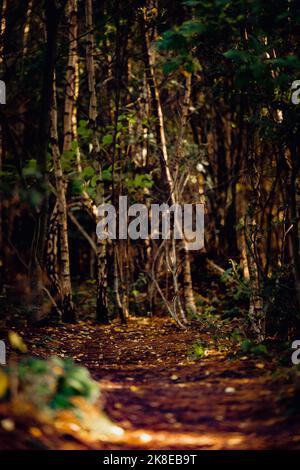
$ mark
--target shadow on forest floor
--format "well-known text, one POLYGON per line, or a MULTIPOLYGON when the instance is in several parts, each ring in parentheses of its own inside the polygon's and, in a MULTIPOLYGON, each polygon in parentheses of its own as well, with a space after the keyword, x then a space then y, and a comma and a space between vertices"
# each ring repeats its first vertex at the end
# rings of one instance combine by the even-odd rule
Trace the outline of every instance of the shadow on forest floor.
POLYGON ((133 318, 125 328, 115 323, 109 326, 99 326, 89 321, 71 326, 50 326, 36 329, 31 327, 20 331, 28 347, 30 355, 46 358, 50 356, 69 357, 88 368, 94 379, 100 382, 105 411, 111 420, 125 432, 116 439, 100 441, 80 432, 80 426, 59 427, 37 422, 32 418, 11 415, 7 407, 0 406, 0 421, 6 423, 10 420, 14 422, 13 429, 0 429, 1 448, 103 449, 253 449, 300 448, 299 415, 289 413, 295 390, 295 383, 290 379, 288 369, 278 369, 278 357, 275 352, 260 356, 238 352, 237 347, 223 331, 222 339, 211 338, 203 325, 180 331, 170 320, 155 318, 147 319, 133 318), (196 340, 206 343, 205 355, 197 360, 188 357, 188 352, 196 340))

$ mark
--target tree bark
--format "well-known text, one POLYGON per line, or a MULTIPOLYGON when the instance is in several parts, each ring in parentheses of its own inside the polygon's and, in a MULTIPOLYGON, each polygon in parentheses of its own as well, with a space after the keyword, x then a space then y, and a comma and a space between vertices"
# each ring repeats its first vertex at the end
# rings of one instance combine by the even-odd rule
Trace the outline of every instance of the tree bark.
POLYGON ((42 179, 38 189, 43 198, 36 217, 34 240, 30 263, 31 285, 33 291, 40 291, 42 284, 42 271, 45 259, 45 254, 46 238, 48 218, 48 190, 47 157, 48 146, 50 134, 50 124, 51 102, 52 98, 58 38, 58 32, 61 16, 67 0, 64 0, 58 9, 55 0, 45 0, 45 18, 46 40, 43 73, 43 82, 41 98, 39 127, 37 137, 36 156, 38 167, 42 175, 42 179))
POLYGON ((54 82, 53 91, 53 102, 51 112, 51 139, 52 153, 55 173, 58 208, 58 217, 60 240, 61 273, 61 287, 62 305, 63 321, 73 323, 76 319, 75 311, 73 306, 69 254, 68 229, 67 206, 65 190, 65 185, 61 163, 58 141, 57 122, 57 113, 56 90, 55 84, 54 82))
MULTIPOLYGON (((87 34, 86 57, 86 64, 88 80, 89 96, 89 125, 92 131, 92 156, 95 163, 99 157, 100 149, 96 131, 98 111, 97 110, 97 100, 95 74, 94 57, 94 44, 93 21, 93 9, 92 0, 86 0, 85 9, 87 34)), ((107 259, 106 240, 97 240, 97 292, 96 315, 97 320, 103 324, 108 324, 108 305, 107 282, 107 259)), ((103 199, 103 188, 101 182, 100 193, 100 198, 103 199)))

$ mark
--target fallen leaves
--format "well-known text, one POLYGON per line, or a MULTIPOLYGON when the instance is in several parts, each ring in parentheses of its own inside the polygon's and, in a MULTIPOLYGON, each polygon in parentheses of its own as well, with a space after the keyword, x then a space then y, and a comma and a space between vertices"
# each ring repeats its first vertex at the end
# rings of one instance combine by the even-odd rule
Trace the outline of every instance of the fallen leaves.
POLYGON ((231 394, 236 392, 236 389, 233 387, 226 387, 224 391, 226 392, 224 393, 231 394))
POLYGON ((13 331, 9 331, 8 334, 9 341, 13 349, 14 349, 22 353, 24 353, 28 352, 28 349, 22 338, 17 332, 13 331))
POLYGON ((5 431, 10 432, 14 431, 15 429, 15 424, 13 420, 6 418, 8 419, 2 419, 1 422, 1 426, 5 431))
POLYGON ((259 369, 264 369, 265 367, 266 366, 262 363, 257 363, 256 362, 255 367, 259 369))
POLYGON ((42 433, 40 429, 36 427, 30 427, 29 429, 29 433, 35 438, 37 439, 41 437, 42 435, 42 433))
POLYGON ((111 421, 111 419, 103 412, 98 410, 96 406, 88 403, 81 397, 75 397, 72 399, 76 412, 73 409, 60 411, 56 414, 55 423, 56 429, 64 433, 75 435, 88 442, 103 441, 116 441, 124 432, 122 428, 111 421))
MULTIPOLYGON (((101 447, 102 441, 118 448, 180 448, 190 446, 194 448, 238 448, 255 446, 263 448, 281 434, 286 417, 281 417, 280 427, 277 421, 268 429, 262 425, 274 416, 274 396, 278 387, 272 385, 269 373, 273 367, 266 359, 249 353, 237 356, 235 348, 231 347, 228 339, 212 341, 210 332, 190 330, 180 331, 165 319, 154 318, 146 321, 137 318, 131 320, 126 328, 117 324, 105 327, 90 323, 82 323, 76 326, 46 327, 37 331, 31 330, 25 331, 24 337, 30 351, 37 344, 34 354, 43 357, 61 353, 86 365, 99 383, 103 396, 106 414, 102 413, 99 405, 88 409, 83 403, 77 403, 81 416, 76 415, 70 410, 55 417, 55 425, 49 442, 59 439, 61 447, 72 444, 75 449, 77 445, 101 447), (198 339, 209 346, 209 355, 204 354, 200 361, 187 359, 187 351, 198 339), (74 437, 69 442, 65 439, 66 435, 74 437)), ((26 432, 38 441, 45 441, 45 424, 29 422, 26 432)), ((295 431, 286 426, 286 433, 282 443, 292 442, 291 437, 295 431)), ((0 374, 0 389, 6 390, 6 382, 0 374)), ((13 420, 16 430, 20 429, 17 421, 13 420)), ((27 417, 32 416, 32 410, 28 409, 27 417)), ((278 404, 275 412, 281 414, 278 404)), ((9 413, 5 419, 11 419, 9 413)), ((56 441, 55 448, 60 444, 56 441)))
POLYGON ((7 374, 5 374, 0 368, 0 398, 4 397, 8 388, 8 379, 7 374))

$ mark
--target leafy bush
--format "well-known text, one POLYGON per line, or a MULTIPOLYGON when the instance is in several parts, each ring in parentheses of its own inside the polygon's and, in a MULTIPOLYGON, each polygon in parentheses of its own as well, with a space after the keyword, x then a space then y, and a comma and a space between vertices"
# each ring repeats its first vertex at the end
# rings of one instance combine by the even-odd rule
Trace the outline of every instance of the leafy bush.
POLYGON ((228 291, 232 296, 235 301, 239 302, 248 301, 250 296, 250 292, 249 283, 243 277, 240 266, 233 260, 230 260, 231 267, 225 271, 221 277, 221 281, 226 285, 228 291))
POLYGON ((268 351, 267 347, 263 344, 259 343, 259 344, 246 338, 244 332, 238 329, 236 329, 231 333, 230 337, 231 341, 237 343, 239 347, 241 352, 244 353, 251 355, 258 356, 263 356, 268 355, 268 351))
MULTIPOLYGON (((30 402, 39 407, 47 407, 51 409, 67 409, 73 407, 72 399, 76 397, 82 397, 89 403, 93 404, 98 398, 100 394, 99 384, 92 379, 88 370, 84 367, 75 364, 69 359, 63 360, 57 357, 52 357, 47 360, 29 357, 23 360, 17 365, 9 368, 6 373, 8 377, 7 385, 14 380, 17 384, 17 392, 19 396, 26 401, 30 402)), ((8 390, 2 390, 2 397, 10 397, 11 391, 8 386, 8 390)))
POLYGON ((207 350, 205 344, 203 343, 199 340, 197 340, 191 347, 188 353, 188 357, 193 360, 195 360, 203 358, 206 354, 207 350))
POLYGON ((266 346, 262 344, 255 344, 257 343, 250 341, 252 340, 245 339, 241 344, 241 350, 245 353, 252 354, 256 356, 263 356, 268 354, 268 351, 266 346))

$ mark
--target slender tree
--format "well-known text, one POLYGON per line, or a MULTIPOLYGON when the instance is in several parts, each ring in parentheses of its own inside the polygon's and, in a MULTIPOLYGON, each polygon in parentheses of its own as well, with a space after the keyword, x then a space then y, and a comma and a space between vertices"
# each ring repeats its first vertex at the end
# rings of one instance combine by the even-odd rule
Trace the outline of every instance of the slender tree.
MULTIPOLYGON (((89 125, 92 131, 92 159, 97 162, 99 160, 100 148, 97 133, 97 117, 98 115, 94 59, 94 43, 93 20, 93 7, 92 0, 86 0, 85 8, 87 36, 86 53, 86 64, 88 81, 89 97, 89 125)), ((107 264, 106 241, 97 240, 97 297, 96 316, 98 321, 104 324, 108 322, 108 308, 107 285, 107 264)), ((99 187, 100 191, 100 197, 103 202, 103 190, 102 185, 99 187)), ((101 167, 99 164, 98 168, 101 172, 101 167)))
POLYGON ((51 112, 51 144, 55 175, 58 207, 58 223, 60 238, 61 277, 61 286, 62 306, 63 320, 67 322, 74 322, 76 318, 73 304, 70 271, 69 251, 68 232, 68 223, 67 206, 65 190, 65 182, 64 180, 58 141, 57 120, 57 110, 56 87, 54 81, 53 90, 53 102, 51 112))

